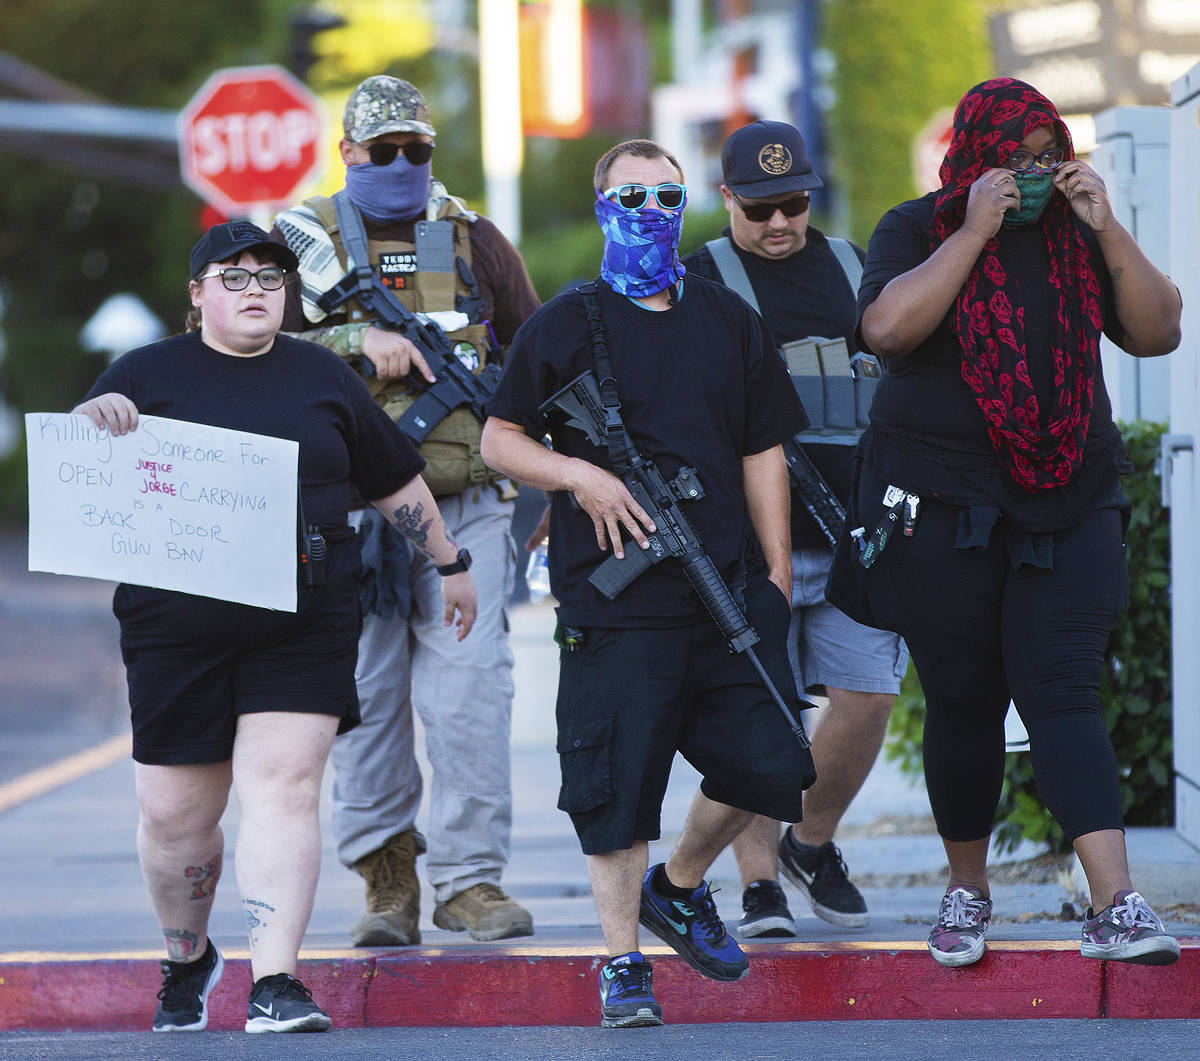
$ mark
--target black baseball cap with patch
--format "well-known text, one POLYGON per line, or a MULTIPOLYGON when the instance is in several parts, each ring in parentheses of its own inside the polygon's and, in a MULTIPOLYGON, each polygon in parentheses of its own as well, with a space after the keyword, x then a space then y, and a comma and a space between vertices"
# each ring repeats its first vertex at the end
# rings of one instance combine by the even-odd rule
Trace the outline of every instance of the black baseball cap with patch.
POLYGON ((800 132, 790 124, 774 121, 758 120, 737 130, 727 138, 722 151, 723 183, 739 196, 748 199, 757 199, 822 187, 823 183, 812 167, 800 132))
POLYGON ((189 258, 190 276, 194 278, 202 273, 210 262, 224 261, 245 250, 260 248, 265 257, 290 271, 297 271, 299 263, 295 254, 286 246, 272 241, 267 233, 248 220, 235 220, 212 226, 192 248, 189 258))

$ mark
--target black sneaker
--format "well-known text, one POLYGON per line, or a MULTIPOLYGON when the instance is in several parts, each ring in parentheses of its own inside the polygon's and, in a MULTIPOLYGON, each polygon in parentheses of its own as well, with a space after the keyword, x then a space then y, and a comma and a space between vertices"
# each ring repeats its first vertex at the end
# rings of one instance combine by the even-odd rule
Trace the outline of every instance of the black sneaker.
POLYGON ((159 1000, 152 1026, 153 1032, 201 1031, 206 1028, 208 1019, 207 1000, 222 976, 224 963, 219 951, 209 938, 204 954, 198 960, 188 963, 165 960, 161 962, 163 985, 157 996, 159 1000))
POLYGON ((737 933, 742 939, 774 937, 790 937, 796 935, 796 927, 787 904, 783 890, 777 881, 764 879, 752 883, 744 890, 742 903, 745 914, 738 924, 737 933))
POLYGON ((816 848, 796 842, 790 827, 784 831, 779 848, 779 863, 782 872, 807 898, 815 915, 832 924, 849 928, 862 928, 869 924, 869 914, 862 895, 848 877, 847 869, 839 849, 830 840, 816 848))
POLYGON ((657 866, 652 866, 645 875, 641 890, 639 922, 669 945, 695 969, 711 979, 726 982, 739 981, 749 973, 749 963, 747 957, 727 934, 716 907, 707 883, 703 883, 685 900, 670 899, 655 892, 651 883, 657 866))
POLYGON ((264 977, 255 982, 250 993, 245 1031, 251 1033, 280 1032, 322 1032, 331 1028, 331 1020, 312 999, 312 992, 299 980, 285 972, 264 977))
POLYGON ((611 958, 600 969, 599 988, 602 1005, 602 1028, 620 1028, 662 1025, 661 1008, 653 996, 651 967, 640 952, 632 952, 611 958))

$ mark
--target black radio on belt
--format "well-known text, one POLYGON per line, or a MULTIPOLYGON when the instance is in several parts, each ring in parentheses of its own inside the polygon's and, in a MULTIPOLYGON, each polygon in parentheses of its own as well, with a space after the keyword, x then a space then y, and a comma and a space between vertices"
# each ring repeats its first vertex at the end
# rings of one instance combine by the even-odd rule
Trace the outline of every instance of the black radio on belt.
POLYGON ((306 532, 302 538, 299 559, 303 582, 306 587, 313 588, 323 585, 326 580, 326 564, 327 550, 326 541, 316 525, 309 525, 306 532))

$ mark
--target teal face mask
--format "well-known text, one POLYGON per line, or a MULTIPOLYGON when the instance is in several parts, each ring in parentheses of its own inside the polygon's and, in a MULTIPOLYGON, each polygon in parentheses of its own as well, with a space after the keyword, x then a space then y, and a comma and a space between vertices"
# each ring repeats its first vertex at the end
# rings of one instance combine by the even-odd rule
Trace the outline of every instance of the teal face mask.
POLYGON ((1006 210, 1002 223, 1004 227, 1018 227, 1037 223, 1054 192, 1053 173, 1028 174, 1024 173, 1012 173, 1020 193, 1020 208, 1006 210))

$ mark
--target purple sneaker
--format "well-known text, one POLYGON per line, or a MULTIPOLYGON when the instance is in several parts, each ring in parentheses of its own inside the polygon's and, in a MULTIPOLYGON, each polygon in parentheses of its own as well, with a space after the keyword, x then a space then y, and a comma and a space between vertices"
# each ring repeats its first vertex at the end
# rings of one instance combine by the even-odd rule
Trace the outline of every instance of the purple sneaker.
POLYGON ((1165 965, 1174 963, 1180 956, 1180 946, 1175 938, 1166 933, 1162 922, 1138 892, 1126 890, 1115 893, 1113 904, 1094 916, 1092 909, 1088 909, 1082 932, 1081 953, 1083 957, 1148 965, 1165 965))
POLYGON ((943 966, 958 967, 975 963, 982 957, 985 947, 985 938, 992 909, 992 901, 983 897, 982 892, 972 887, 957 887, 947 892, 943 897, 937 921, 928 939, 928 949, 935 960, 943 966))

